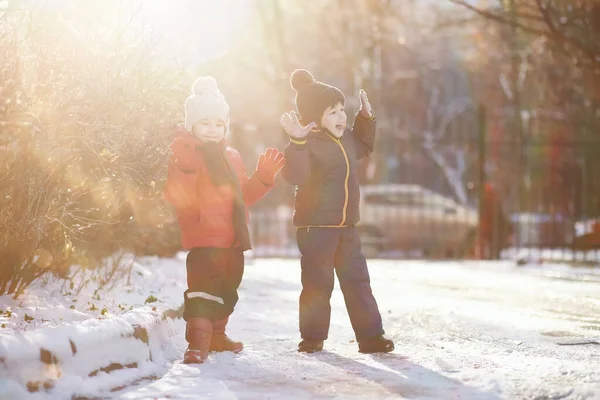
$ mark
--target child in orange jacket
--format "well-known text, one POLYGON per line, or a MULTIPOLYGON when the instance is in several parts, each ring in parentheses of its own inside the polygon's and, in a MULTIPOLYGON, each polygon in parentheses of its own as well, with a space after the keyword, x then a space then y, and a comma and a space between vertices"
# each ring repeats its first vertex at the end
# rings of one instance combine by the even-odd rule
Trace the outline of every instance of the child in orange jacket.
POLYGON ((238 352, 243 349, 242 343, 230 340, 225 333, 227 322, 238 300, 237 290, 241 282, 244 268, 244 251, 250 249, 247 206, 252 205, 260 199, 273 187, 275 176, 285 163, 283 153, 271 148, 260 156, 256 170, 251 177, 247 176, 240 153, 228 146, 225 139, 228 131, 229 108, 213 77, 203 77, 197 79, 193 86, 193 94, 185 100, 185 123, 178 128, 178 134, 171 145, 172 155, 169 160, 167 181, 164 190, 165 199, 175 207, 180 228, 182 246, 189 251, 186 261, 188 287, 184 294, 184 318, 186 322, 186 339, 189 344, 184 356, 184 363, 202 363, 207 359, 209 351, 229 351, 238 352))

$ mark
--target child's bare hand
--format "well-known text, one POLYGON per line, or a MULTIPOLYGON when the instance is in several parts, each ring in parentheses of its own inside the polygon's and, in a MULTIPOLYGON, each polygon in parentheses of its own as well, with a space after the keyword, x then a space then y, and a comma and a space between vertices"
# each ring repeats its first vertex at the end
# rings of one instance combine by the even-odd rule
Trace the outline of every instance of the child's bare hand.
POLYGON ((262 182, 268 185, 273 185, 276 174, 281 170, 285 163, 284 153, 279 151, 274 148, 268 148, 259 158, 257 168, 257 172, 262 182))
POLYGON ((305 137, 313 128, 317 126, 316 122, 312 122, 305 126, 301 125, 295 112, 291 111, 283 114, 280 120, 280 122, 285 131, 292 137, 301 139, 305 137))
POLYGON ((366 92, 362 89, 360 89, 359 93, 359 97, 361 106, 360 107, 359 114, 362 118, 367 119, 371 118, 373 115, 372 108, 369 102, 366 92))

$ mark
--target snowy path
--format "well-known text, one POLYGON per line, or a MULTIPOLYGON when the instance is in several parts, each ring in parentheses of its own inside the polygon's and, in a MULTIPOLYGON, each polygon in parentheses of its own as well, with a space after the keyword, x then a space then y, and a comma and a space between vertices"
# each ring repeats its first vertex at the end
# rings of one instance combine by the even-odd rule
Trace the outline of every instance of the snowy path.
MULTIPOLYGON (((392 398, 437 399, 600 399, 600 345, 559 346, 557 341, 600 340, 600 276, 564 276, 534 268, 517 269, 509 264, 481 267, 476 264, 381 261, 370 262, 373 289, 381 308, 387 333, 397 344, 393 354, 372 356, 358 353, 338 285, 332 298, 332 321, 329 340, 323 353, 310 355, 297 353, 297 298, 300 291, 298 260, 261 260, 247 267, 238 307, 230 323, 229 334, 244 341, 246 348, 242 354, 212 354, 206 364, 189 367, 178 362, 164 366, 159 379, 142 383, 113 394, 114 398, 133 399, 160 398, 265 399, 300 398, 323 399, 379 399, 392 398)), ((181 334, 178 338, 179 360, 185 345, 181 334)))

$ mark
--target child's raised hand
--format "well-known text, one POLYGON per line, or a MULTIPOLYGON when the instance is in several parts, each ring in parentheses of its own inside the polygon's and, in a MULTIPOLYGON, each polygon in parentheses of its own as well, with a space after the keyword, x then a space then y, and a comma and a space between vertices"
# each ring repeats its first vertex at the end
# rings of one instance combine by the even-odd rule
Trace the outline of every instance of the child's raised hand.
POLYGON ((273 185, 276 174, 281 170, 285 163, 284 153, 279 151, 274 148, 268 148, 259 158, 257 166, 257 172, 262 182, 267 185, 273 185))
POLYGON ((303 127, 300 123, 296 114, 294 111, 292 111, 283 114, 280 120, 280 123, 286 132, 291 136, 297 138, 304 138, 311 130, 317 126, 316 122, 312 122, 307 125, 303 127))
POLYGON ((369 102, 366 92, 362 89, 360 89, 359 94, 360 103, 361 105, 359 110, 359 114, 362 118, 366 119, 370 119, 373 115, 372 108, 369 102))

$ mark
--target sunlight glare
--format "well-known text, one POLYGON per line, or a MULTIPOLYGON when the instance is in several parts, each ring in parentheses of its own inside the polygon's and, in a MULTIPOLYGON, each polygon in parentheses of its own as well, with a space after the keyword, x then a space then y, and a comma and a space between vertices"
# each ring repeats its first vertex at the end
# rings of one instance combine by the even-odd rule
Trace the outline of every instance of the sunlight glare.
POLYGON ((219 1, 207 0, 189 0, 174 2, 169 2, 162 0, 137 1, 141 5, 140 12, 148 26, 157 33, 160 40, 160 51, 156 54, 166 60, 176 57, 184 60, 192 66, 196 66, 226 53, 233 43, 242 36, 241 31, 250 18, 251 2, 240 0, 223 0, 219 1))

